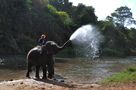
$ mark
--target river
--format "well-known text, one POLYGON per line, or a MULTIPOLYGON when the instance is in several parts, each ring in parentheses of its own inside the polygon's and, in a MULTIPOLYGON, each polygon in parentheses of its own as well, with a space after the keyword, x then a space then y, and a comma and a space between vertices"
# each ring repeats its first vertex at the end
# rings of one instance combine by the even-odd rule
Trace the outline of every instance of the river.
MULTIPOLYGON (((57 58, 55 61, 55 74, 58 78, 58 76, 66 80, 78 83, 97 83, 103 79, 110 76, 111 75, 118 72, 123 70, 128 67, 132 66, 136 66, 136 57, 118 58, 104 57, 106 58, 97 59, 93 60, 85 58, 57 58)), ((25 78, 26 68, 26 64, 25 57, 21 56, 4 56, 6 57, 1 57, 0 60, 1 65, 0 66, 0 81, 7 80, 20 79, 25 78)), ((32 74, 32 79, 33 77, 34 71, 32 74)))

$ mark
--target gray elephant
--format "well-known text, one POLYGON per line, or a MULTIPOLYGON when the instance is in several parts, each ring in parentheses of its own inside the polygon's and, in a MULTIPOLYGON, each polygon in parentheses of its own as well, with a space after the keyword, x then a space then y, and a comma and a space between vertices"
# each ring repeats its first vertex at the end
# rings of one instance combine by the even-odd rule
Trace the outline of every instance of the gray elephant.
POLYGON ((71 45, 71 41, 69 39, 67 42, 62 45, 64 46, 59 46, 59 45, 52 41, 47 41, 45 45, 39 46, 37 46, 33 48, 28 52, 27 57, 27 64, 28 64, 27 68, 28 66, 27 70, 26 77, 30 78, 30 75, 29 75, 32 70, 33 65, 35 68, 36 66, 36 72, 35 77, 38 78, 39 78, 39 71, 40 67, 42 67, 43 75, 43 79, 47 79, 47 70, 48 72, 48 78, 50 78, 50 79, 54 77, 54 64, 53 55, 57 53, 66 47, 70 46, 71 45))

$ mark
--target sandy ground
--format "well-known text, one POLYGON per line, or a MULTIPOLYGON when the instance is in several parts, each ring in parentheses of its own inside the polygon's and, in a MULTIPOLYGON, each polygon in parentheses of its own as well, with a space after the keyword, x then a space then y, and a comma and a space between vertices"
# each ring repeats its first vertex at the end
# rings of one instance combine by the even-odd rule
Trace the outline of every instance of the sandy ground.
POLYGON ((26 79, 19 79, 21 80, 5 81, 0 82, 0 90, 136 90, 136 83, 130 84, 121 85, 109 86, 103 86, 96 84, 79 84, 70 82, 64 83, 66 82, 61 82, 50 80, 42 80, 26 79))
POLYGON ((100 86, 101 85, 93 84, 79 84, 70 82, 64 83, 66 82, 61 82, 49 80, 42 80, 26 79, 19 79, 21 80, 6 81, 1 82, 0 85, 0 90, 93 90, 92 88, 96 87, 95 88, 100 86))

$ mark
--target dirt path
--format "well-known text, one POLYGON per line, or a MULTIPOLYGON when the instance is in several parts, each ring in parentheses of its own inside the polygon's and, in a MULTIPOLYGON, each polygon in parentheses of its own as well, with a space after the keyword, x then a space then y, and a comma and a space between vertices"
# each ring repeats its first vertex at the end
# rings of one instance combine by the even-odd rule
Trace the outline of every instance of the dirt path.
POLYGON ((110 86, 112 87, 106 86, 108 87, 97 85, 99 84, 80 84, 69 82, 70 83, 60 82, 48 80, 44 81, 43 80, 41 81, 40 79, 40 81, 32 79, 19 79, 21 80, 6 81, 2 81, 0 84, 0 90, 136 90, 136 83, 124 85, 116 86, 110 86))

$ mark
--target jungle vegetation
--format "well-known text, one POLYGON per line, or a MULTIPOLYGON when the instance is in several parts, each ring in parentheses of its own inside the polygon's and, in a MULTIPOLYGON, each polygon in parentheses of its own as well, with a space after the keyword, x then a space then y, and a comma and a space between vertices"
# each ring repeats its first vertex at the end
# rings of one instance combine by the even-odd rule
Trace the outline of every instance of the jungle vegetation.
POLYGON ((73 6, 71 2, 68 1, 70 0, 0 0, 0 53, 1 55, 6 54, 25 54, 33 47, 37 45, 37 41, 41 34, 44 33, 47 35, 47 40, 52 40, 56 42, 61 45, 63 43, 67 40, 68 40, 71 34, 78 28, 83 25, 90 24, 92 24, 98 26, 101 33, 104 35, 105 39, 104 44, 103 42, 101 46, 102 50, 102 55, 113 56, 121 56, 136 55, 136 29, 134 28, 127 28, 125 23, 130 24, 136 24, 135 20, 133 19, 131 10, 130 8, 126 6, 122 6, 118 8, 109 16, 107 16, 106 20, 98 20, 97 16, 95 14, 95 10, 96 9, 91 6, 86 6, 82 4, 78 4, 78 6, 73 6))

